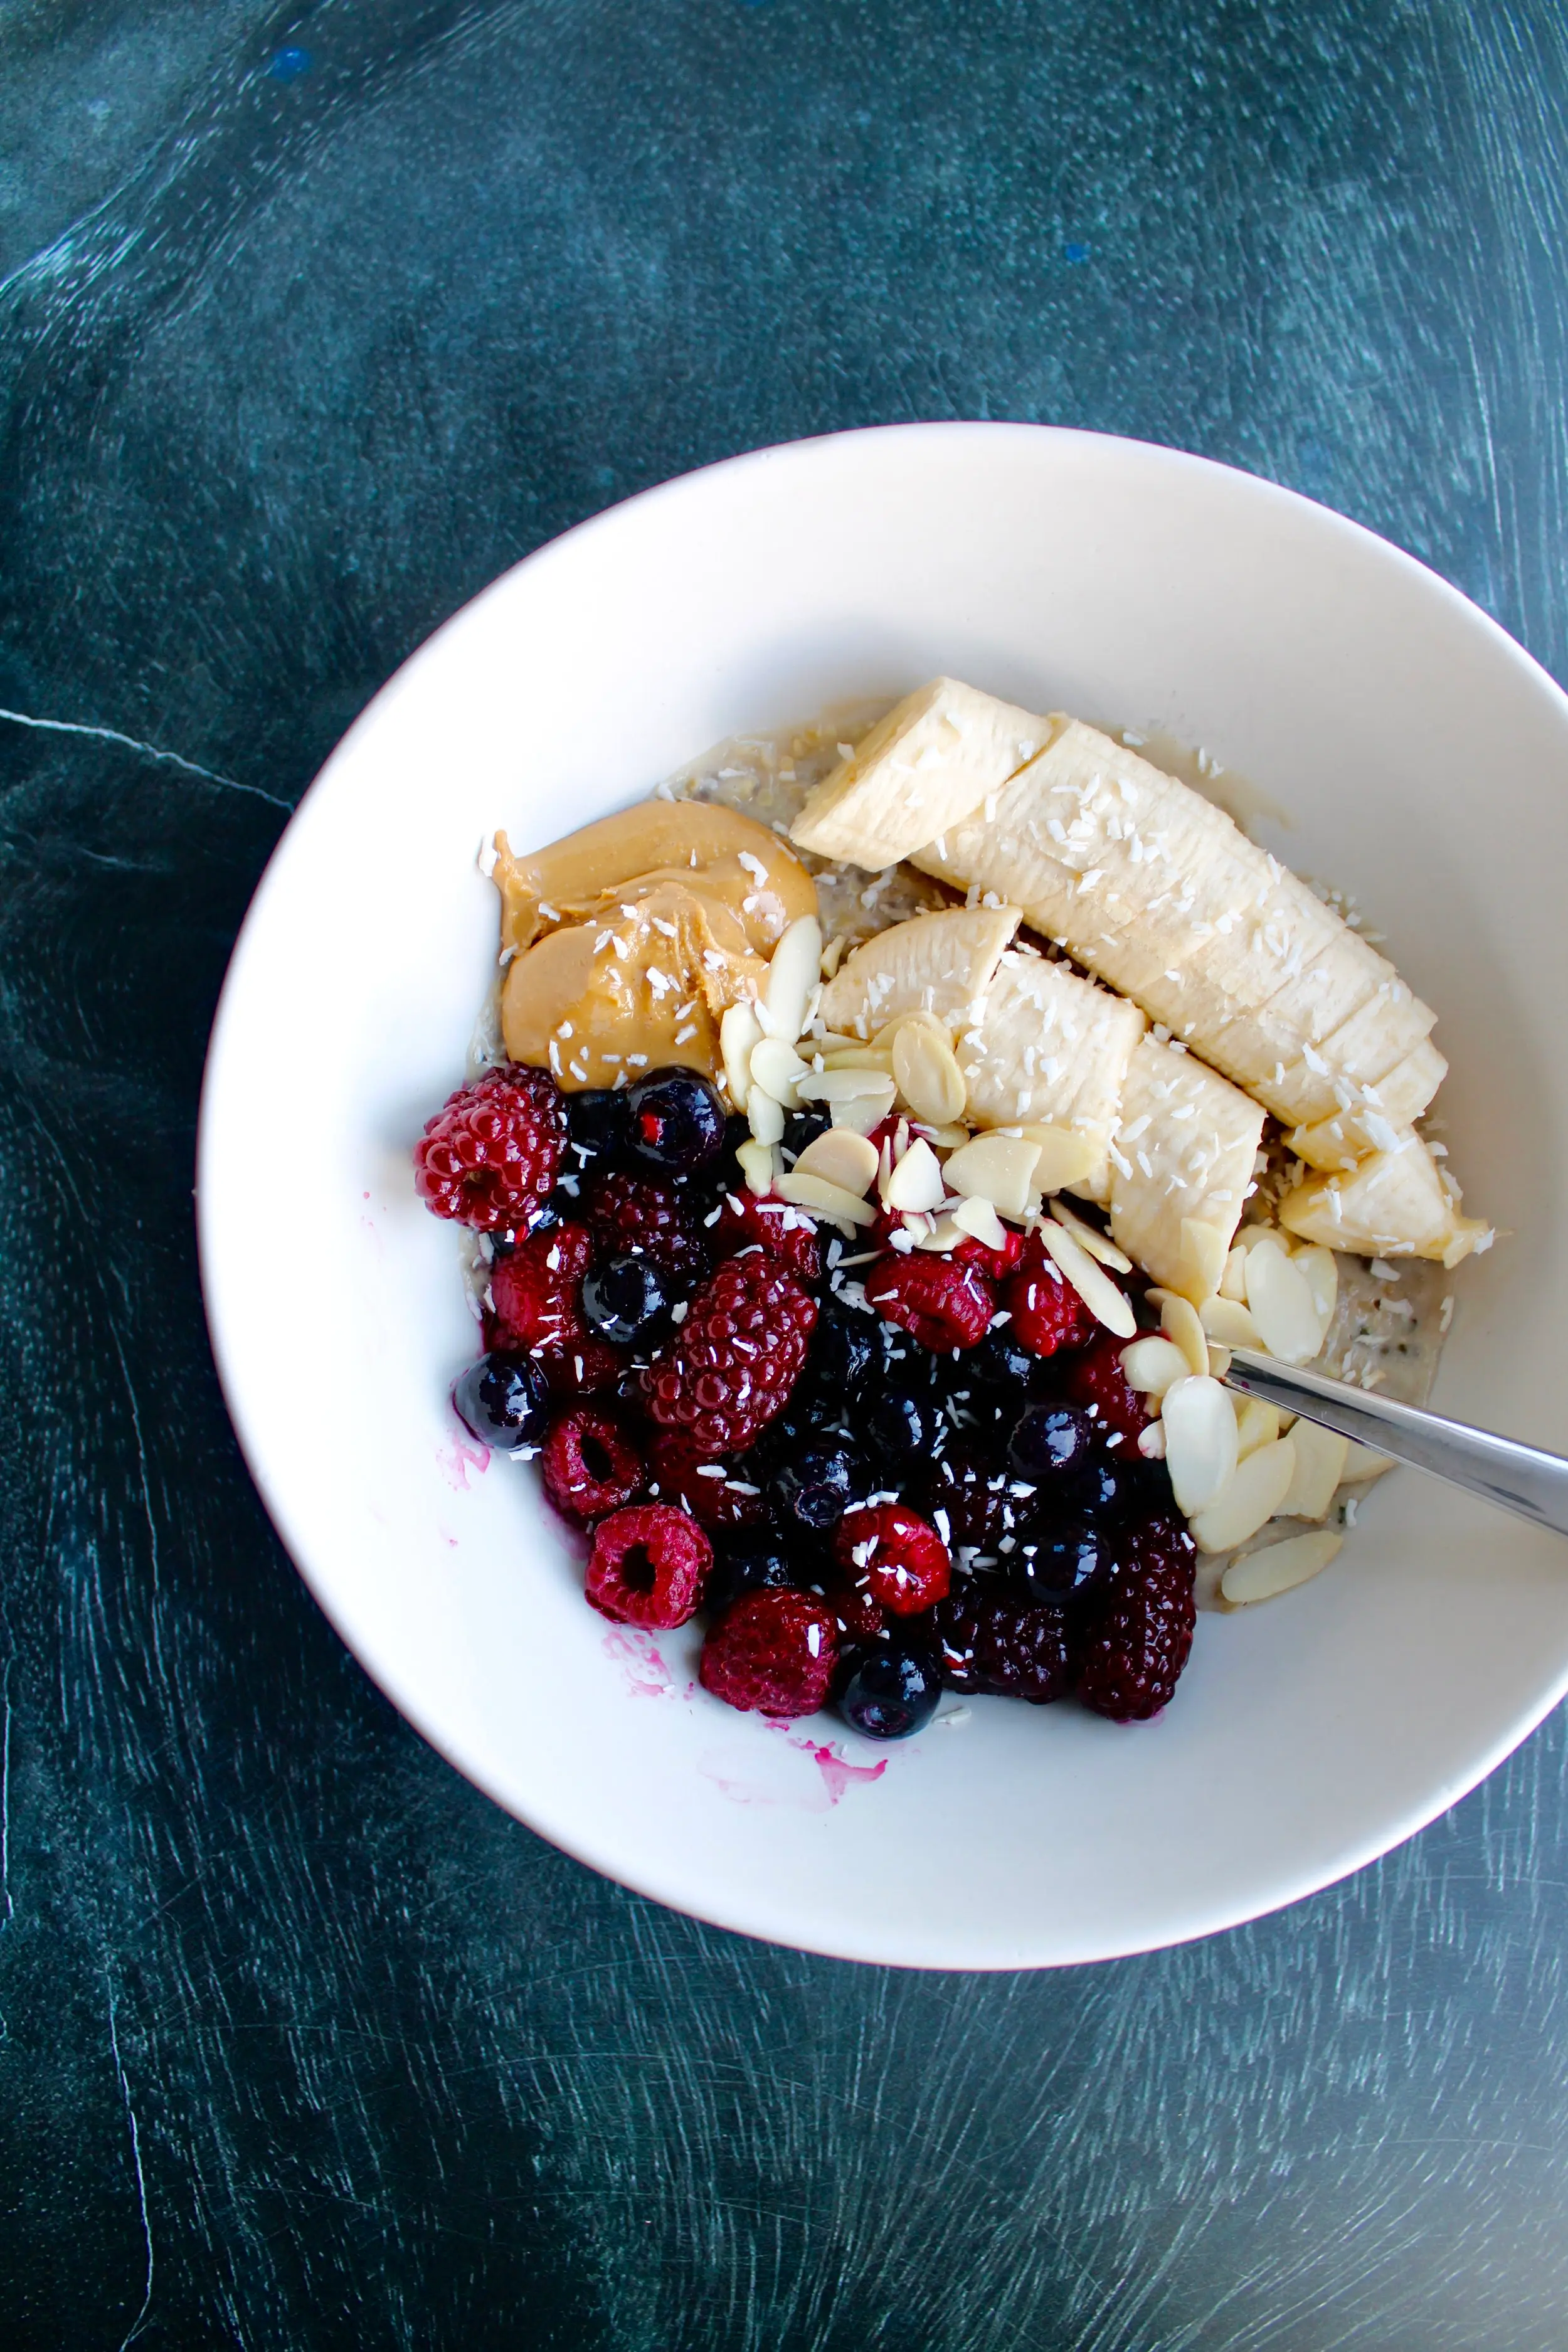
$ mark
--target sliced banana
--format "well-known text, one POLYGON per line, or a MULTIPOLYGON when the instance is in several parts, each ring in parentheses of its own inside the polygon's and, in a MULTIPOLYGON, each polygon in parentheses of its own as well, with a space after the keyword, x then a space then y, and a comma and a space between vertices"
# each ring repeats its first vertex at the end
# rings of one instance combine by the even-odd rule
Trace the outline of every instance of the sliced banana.
POLYGON ((1021 920, 1016 906, 997 908, 957 908, 916 916, 874 935, 847 956, 835 977, 824 987, 819 1013, 829 1028, 868 1039, 904 1015, 923 1010, 952 1027, 967 1017, 971 1006, 985 1000, 1002 957, 1021 920))
POLYGON ((794 842, 823 856, 879 871, 890 866, 982 804, 1015 771, 1034 757, 1049 735, 1050 722, 953 679, 938 677, 897 704, 811 794, 791 830, 794 842))
POLYGON ((1112 1236, 1156 1282, 1198 1305, 1217 1292, 1247 1191, 1262 1127, 1262 1112, 1247 1096, 1175 1046, 1144 1036, 1131 1057, 1122 1097, 1122 1117, 1111 1146, 1110 1216, 1112 1236))
POLYGON ((1349 1172, 1314 1175, 1284 1198, 1279 1209, 1280 1222, 1289 1231, 1308 1241, 1363 1255, 1410 1255, 1440 1261, 1450 1269, 1470 1254, 1490 1245, 1491 1229, 1479 1221, 1462 1217, 1435 1160, 1421 1138, 1407 1134, 1396 1151, 1377 1153, 1349 1172))
MULTIPOLYGON (((1081 1135, 1095 1155, 1087 1172, 1071 1184, 1088 1197, 1104 1199, 1108 1187, 1106 1151, 1120 1112, 1127 1071, 1146 1024, 1137 1007, 1087 981, 1065 964, 1012 950, 1002 957, 979 1018, 963 1031, 956 1049, 967 1087, 969 1118, 979 1127, 1002 1127, 1038 1122, 1081 1135)), ((1068 1180, 1057 1176, 1050 1189, 1068 1180)))

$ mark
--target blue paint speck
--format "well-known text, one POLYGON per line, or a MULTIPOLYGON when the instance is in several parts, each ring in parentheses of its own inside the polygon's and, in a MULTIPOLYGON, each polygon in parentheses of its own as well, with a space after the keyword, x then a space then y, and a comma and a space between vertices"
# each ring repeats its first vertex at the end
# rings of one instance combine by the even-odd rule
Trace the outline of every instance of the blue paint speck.
POLYGON ((270 77, 283 82, 292 81, 309 72, 313 65, 312 54, 305 48, 287 46, 274 55, 267 69, 270 77))
POLYGON ((1084 244, 1069 241, 1063 246, 1064 259, 1070 264, 1084 264, 1089 259, 1089 247, 1084 244))

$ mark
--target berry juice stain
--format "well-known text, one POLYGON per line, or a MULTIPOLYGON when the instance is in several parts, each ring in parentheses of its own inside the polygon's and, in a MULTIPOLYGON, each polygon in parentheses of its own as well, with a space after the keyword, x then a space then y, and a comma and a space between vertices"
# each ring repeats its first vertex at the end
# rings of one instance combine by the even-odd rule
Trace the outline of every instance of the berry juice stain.
POLYGON ((617 1626, 605 1633, 601 1645, 605 1654, 622 1665, 626 1691, 629 1696, 668 1700, 678 1696, 674 1683, 661 1654, 647 1633, 617 1626))
POLYGON ((839 1743, 819 1745, 808 1739, 791 1739, 790 1745, 811 1757, 819 1769, 830 1808, 837 1804, 853 1783, 876 1781, 886 1772, 889 1759, 885 1758, 869 1766, 857 1766, 847 1761, 839 1743))
POLYGON ((455 1492, 468 1491, 471 1485, 470 1472, 482 1475, 488 1469, 490 1458, 489 1449, 458 1440, 449 1447, 438 1447, 436 1451, 436 1461, 444 1477, 455 1492))

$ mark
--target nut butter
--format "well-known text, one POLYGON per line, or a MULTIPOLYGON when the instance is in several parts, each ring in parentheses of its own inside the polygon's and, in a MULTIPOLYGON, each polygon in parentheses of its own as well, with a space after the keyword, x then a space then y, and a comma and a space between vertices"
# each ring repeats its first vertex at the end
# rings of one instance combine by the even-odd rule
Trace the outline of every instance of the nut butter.
POLYGON ((816 886, 797 859, 769 829, 732 810, 700 803, 649 801, 598 822, 529 856, 515 857, 504 835, 497 835, 494 878, 502 897, 502 950, 510 956, 501 995, 501 1033, 513 1061, 549 1067, 566 1092, 629 1083, 644 1069, 679 1063, 717 1076, 722 1066, 717 1027, 725 1007, 760 993, 772 949, 789 923, 816 909, 816 886))

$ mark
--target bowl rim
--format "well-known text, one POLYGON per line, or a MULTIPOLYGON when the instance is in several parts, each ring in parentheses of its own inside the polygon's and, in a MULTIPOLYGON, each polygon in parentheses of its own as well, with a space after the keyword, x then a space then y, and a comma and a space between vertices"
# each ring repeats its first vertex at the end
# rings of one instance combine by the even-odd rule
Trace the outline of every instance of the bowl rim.
POLYGON ((468 598, 414 648, 372 695, 307 785, 268 856, 236 936, 213 1017, 204 1065, 195 1142, 195 1223, 204 1311, 220 1389, 247 1471, 280 1541, 315 1601, 371 1681, 442 1759, 515 1819, 595 1872, 679 1913, 737 1934, 827 1957, 891 1967, 980 1973, 1078 1965, 1166 1949, 1266 1917, 1342 1882, 1427 1827, 1495 1770, 1568 1695, 1568 1654, 1554 1684, 1471 1758, 1461 1773, 1407 1806, 1395 1822, 1349 1839, 1329 1870, 1310 1864, 1279 1874, 1264 1901, 1215 1901, 1163 1929, 1032 1958, 894 1951, 847 1930, 815 1936, 760 1904, 705 1904, 660 1868, 633 1871, 552 1807, 547 1788, 522 1804, 481 1761, 426 1718, 417 1693, 370 1655, 327 1570, 312 1559, 310 1544, 268 1460, 265 1433, 256 1427, 242 1399, 243 1334, 226 1328, 217 1297, 215 1198, 221 1183, 216 1078, 225 1058, 268 906, 308 837, 329 785, 385 702, 487 601, 503 592, 520 572, 540 570, 621 527, 629 513, 679 500, 715 476, 743 479, 764 468, 808 463, 823 452, 858 444, 972 438, 1132 449, 1159 468, 1243 485, 1261 502, 1302 513, 1357 552, 1433 592, 1553 703, 1568 732, 1568 695, 1538 660, 1474 600, 1411 552, 1337 510, 1249 470, 1164 444, 1082 428, 1005 420, 952 419, 866 425, 760 446, 675 475, 598 511, 536 547, 468 598))

